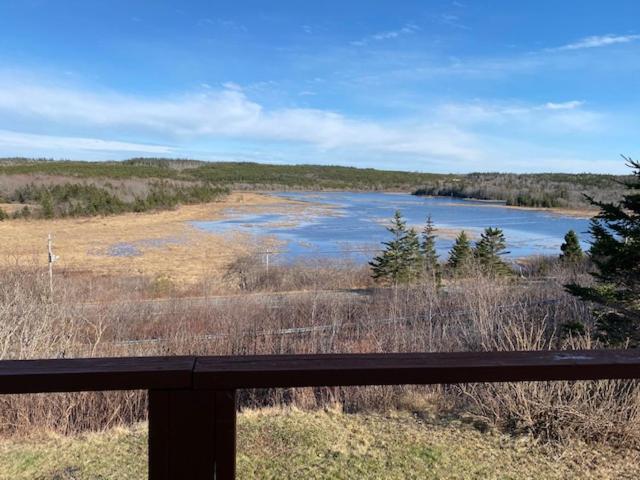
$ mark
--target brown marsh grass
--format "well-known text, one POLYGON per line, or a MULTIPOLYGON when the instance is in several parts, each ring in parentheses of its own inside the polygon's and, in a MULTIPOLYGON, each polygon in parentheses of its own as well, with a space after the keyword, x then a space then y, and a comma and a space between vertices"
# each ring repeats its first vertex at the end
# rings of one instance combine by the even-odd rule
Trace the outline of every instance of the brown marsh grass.
MULTIPOLYGON (((527 263, 516 277, 492 278, 477 272, 471 279, 448 279, 440 290, 428 282, 395 289, 374 288, 366 268, 346 262, 318 263, 271 267, 267 273, 260 258, 244 259, 242 266, 229 265, 226 290, 212 291, 203 283, 159 292, 157 278, 129 276, 56 276, 53 300, 49 294, 47 272, 38 265, 5 264, 0 273, 0 359, 9 359, 144 355, 198 354, 203 355, 356 352, 477 351, 596 348, 589 331, 593 323, 588 307, 565 293, 561 285, 584 272, 565 268, 556 261, 541 259, 527 263), (580 321, 586 326, 586 335, 567 334, 563 324, 580 321), (301 327, 300 331, 281 331, 301 327)), ((288 404, 309 409, 338 404, 346 411, 408 409, 418 415, 455 415, 483 425, 513 432, 532 432, 547 440, 581 439, 629 446, 640 444, 640 391, 635 382, 553 382, 426 387, 405 386, 387 387, 254 390, 240 392, 241 408, 288 404)), ((5 434, 21 434, 44 429, 68 433, 132 424, 146 418, 145 392, 104 392, 100 393, 1 396, 0 401, 0 430, 5 434)))

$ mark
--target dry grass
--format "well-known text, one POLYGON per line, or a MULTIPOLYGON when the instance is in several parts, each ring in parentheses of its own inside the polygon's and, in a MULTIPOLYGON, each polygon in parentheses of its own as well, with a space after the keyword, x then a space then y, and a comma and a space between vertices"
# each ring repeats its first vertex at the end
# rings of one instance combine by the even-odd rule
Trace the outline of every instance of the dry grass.
POLYGON ((61 257, 55 268, 75 272, 87 272, 118 275, 135 274, 165 278, 177 283, 192 283, 200 279, 219 274, 234 257, 255 250, 255 240, 241 235, 218 235, 200 231, 187 223, 196 220, 214 220, 223 218, 228 209, 253 213, 294 213, 301 216, 307 215, 309 210, 315 207, 307 203, 279 199, 272 196, 254 193, 233 193, 221 202, 205 204, 182 206, 175 210, 152 213, 128 214, 110 217, 75 218, 51 220, 16 220, 0 222, 0 257, 19 264, 36 262, 40 265, 46 264, 46 240, 49 233, 53 235, 56 254, 61 257), (133 256, 115 256, 108 253, 116 245, 134 245, 140 254, 133 256))
MULTIPOLYGON (((449 281, 442 292, 427 283, 394 290, 348 291, 368 280, 366 269, 347 264, 337 265, 316 264, 273 268, 268 273, 259 265, 244 294, 227 297, 191 299, 166 298, 161 301, 142 301, 159 288, 157 282, 128 277, 55 278, 56 302, 50 302, 46 273, 41 267, 4 269, 0 290, 0 358, 21 358, 177 354, 263 354, 296 353, 512 350, 598 347, 585 337, 567 337, 561 328, 565 322, 584 321, 588 331, 592 321, 587 307, 560 289, 576 273, 557 264, 545 267, 545 276, 531 283, 507 279, 481 277, 449 281), (118 302, 90 302, 95 297, 104 298, 106 290, 118 302), (324 292, 330 285, 343 287, 347 292, 324 292), (273 290, 298 290, 296 295, 273 294, 273 290)), ((240 395, 241 406, 295 405, 312 409, 338 402, 348 411, 383 411, 396 407, 421 412, 427 403, 436 415, 472 415, 478 422, 516 433, 530 432, 545 440, 565 442, 580 439, 618 445, 640 445, 640 400, 636 382, 554 383, 427 387, 328 388, 243 391, 240 395)), ((142 392, 7 396, 0 399, 0 427, 5 434, 52 430, 68 433, 135 423, 146 419, 145 396, 142 392)))

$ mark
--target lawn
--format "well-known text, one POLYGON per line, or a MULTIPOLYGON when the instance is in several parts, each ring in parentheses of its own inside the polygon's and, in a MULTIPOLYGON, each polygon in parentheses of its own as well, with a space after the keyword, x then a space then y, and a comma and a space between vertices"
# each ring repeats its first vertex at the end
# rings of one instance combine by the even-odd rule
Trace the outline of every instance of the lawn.
MULTIPOLYGON (((636 451, 619 451, 601 445, 591 446, 580 443, 561 446, 544 446, 529 437, 513 437, 492 431, 483 433, 472 424, 458 420, 438 421, 413 415, 407 412, 393 412, 386 414, 345 414, 335 410, 308 412, 293 410, 261 410, 244 412, 238 417, 238 479, 318 479, 322 478, 417 479, 568 479, 573 478, 614 479, 637 478, 640 474, 640 453, 636 451)), ((119 429, 70 437, 48 434, 19 439, 0 440, 0 479, 76 480, 99 479, 146 479, 146 425, 129 429, 119 429)))

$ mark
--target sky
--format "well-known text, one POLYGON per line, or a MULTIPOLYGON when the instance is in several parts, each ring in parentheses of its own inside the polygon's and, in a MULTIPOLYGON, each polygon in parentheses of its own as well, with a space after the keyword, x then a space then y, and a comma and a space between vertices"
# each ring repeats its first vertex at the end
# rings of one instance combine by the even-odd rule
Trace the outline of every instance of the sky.
POLYGON ((121 159, 137 156, 273 163, 312 163, 429 172, 519 171, 627 173, 621 154, 640 159, 640 4, 637 0, 425 1, 343 1, 77 0, 0 0, 0 155, 96 160, 121 159))

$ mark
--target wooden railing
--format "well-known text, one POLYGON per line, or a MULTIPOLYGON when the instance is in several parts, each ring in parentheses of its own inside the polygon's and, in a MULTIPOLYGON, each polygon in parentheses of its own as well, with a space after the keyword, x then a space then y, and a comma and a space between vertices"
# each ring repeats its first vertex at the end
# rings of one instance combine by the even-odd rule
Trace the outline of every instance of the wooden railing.
POLYGON ((236 390, 247 388, 371 385, 432 384, 566 380, 626 379, 640 378, 640 350, 590 350, 580 351, 495 352, 473 353, 347 354, 210 357, 156 357, 5 361, 0 362, 0 394, 118 390, 149 390, 149 478, 153 480, 168 479, 232 479, 235 475, 236 408, 236 390))

